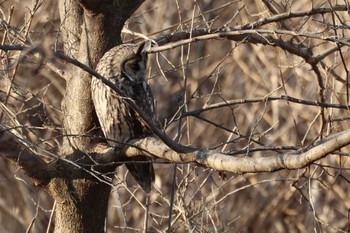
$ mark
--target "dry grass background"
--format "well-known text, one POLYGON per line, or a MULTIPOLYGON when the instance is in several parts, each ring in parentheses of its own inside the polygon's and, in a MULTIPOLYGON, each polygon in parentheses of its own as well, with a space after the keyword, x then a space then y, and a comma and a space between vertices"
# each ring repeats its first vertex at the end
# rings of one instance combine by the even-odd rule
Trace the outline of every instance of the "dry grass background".
MULTIPOLYGON (((299 149, 311 144, 316 140, 349 127, 349 111, 335 108, 325 109, 323 122, 320 115, 320 107, 278 100, 234 105, 208 111, 199 116, 179 117, 179 105, 184 112, 199 109, 206 105, 229 100, 261 98, 286 95, 305 100, 319 101, 319 83, 314 71, 304 60, 279 48, 220 39, 199 42, 165 51, 158 55, 160 67, 156 61, 156 55, 151 55, 150 68, 150 82, 156 99, 159 118, 168 134, 183 143, 228 152, 239 149, 247 151, 235 156, 267 156, 299 149), (253 148, 258 151, 249 153, 253 148)), ((150 199, 149 232, 166 232, 172 191, 175 186, 174 204, 172 211, 172 232, 348 232, 350 200, 348 147, 337 154, 333 154, 302 170, 259 174, 224 174, 187 164, 175 165, 159 161, 156 165, 156 183, 150 199), (175 185, 173 173, 176 169, 175 185)), ((22 133, 46 150, 57 153, 61 139, 61 117, 60 104, 64 94, 65 79, 44 64, 49 62, 59 69, 64 69, 64 65, 58 61, 46 60, 24 54, 19 58, 19 52, 1 52, 0 99, 4 104, 9 86, 13 78, 13 90, 6 106, 28 130, 24 129, 22 133)), ((147 0, 128 22, 125 28, 152 38, 182 30, 194 28, 217 28, 240 25, 273 15, 263 2, 269 2, 280 12, 299 11, 345 3, 341 1, 304 0, 288 1, 166 0, 147 0)), ((30 228, 30 232, 46 232, 54 203, 51 197, 37 187, 6 160, 0 159, 0 232, 24 232, 30 228)), ((0 4, 1 18, 0 32, 2 44, 19 44, 33 46, 41 44, 60 49, 59 20, 56 1, 45 0, 34 13, 33 1, 1 0, 0 4), (14 6, 12 14, 9 6, 14 6)), ((141 232, 144 223, 145 201, 144 193, 126 173, 125 168, 120 168, 114 181, 106 227, 108 232, 141 232)), ((327 103, 346 104, 347 95, 345 81, 349 52, 346 46, 323 59, 324 66, 319 66, 325 87, 325 98, 327 103)), ((334 24, 331 14, 298 18, 284 21, 284 28, 278 23, 263 26, 270 29, 287 29, 318 35, 334 36, 335 31, 329 26, 334 24)), ((284 35, 282 39, 304 44, 313 50, 314 55, 321 54, 336 44, 324 40, 284 35)), ((336 12, 335 23, 340 26, 339 18, 346 24, 336 29, 339 37, 348 38, 349 15, 345 12, 336 12)), ((138 37, 125 33, 124 41, 138 41, 138 37)))

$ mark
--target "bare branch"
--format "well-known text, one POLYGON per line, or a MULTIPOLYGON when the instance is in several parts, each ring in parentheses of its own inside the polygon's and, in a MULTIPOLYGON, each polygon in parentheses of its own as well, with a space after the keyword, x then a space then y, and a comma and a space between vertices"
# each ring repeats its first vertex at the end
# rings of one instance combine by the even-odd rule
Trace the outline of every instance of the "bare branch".
POLYGON ((178 153, 172 150, 160 140, 150 137, 138 140, 130 141, 131 145, 125 148, 124 154, 129 157, 133 157, 141 155, 146 155, 153 156, 175 162, 184 163, 195 163, 214 170, 238 173, 249 173, 272 172, 284 169, 290 170, 303 168, 339 149, 350 144, 350 129, 333 135, 317 143, 316 145, 305 151, 281 154, 277 156, 261 157, 256 158, 247 156, 239 157, 234 157, 227 154, 206 150, 198 150, 188 153, 178 153))
POLYGON ((27 141, 18 134, 14 128, 9 128, 3 125, 0 125, 0 155, 7 159, 11 160, 18 165, 23 172, 33 179, 34 183, 37 185, 45 186, 49 182, 50 178, 48 171, 48 164, 41 159, 31 148, 27 141))
MULTIPOLYGON (((305 11, 293 12, 287 12, 275 15, 267 18, 263 18, 255 22, 249 23, 235 27, 235 29, 249 29, 261 27, 261 26, 275 22, 278 22, 289 19, 315 15, 322 15, 336 11, 348 11, 348 9, 347 5, 335 5, 337 6, 326 8, 314 8, 310 10, 305 11)), ((273 9, 269 9, 274 12, 276 11, 273 9)))
POLYGON ((213 110, 219 108, 227 107, 227 106, 244 104, 251 103, 261 103, 269 101, 274 101, 283 100, 294 103, 299 104, 312 106, 326 108, 335 108, 339 109, 348 110, 350 109, 350 105, 335 104, 318 101, 312 101, 303 99, 299 99, 291 96, 281 95, 283 96, 271 96, 263 98, 243 99, 232 100, 228 100, 223 102, 211 104, 204 107, 203 108, 190 111, 182 113, 181 117, 190 116, 196 116, 206 111, 213 110))

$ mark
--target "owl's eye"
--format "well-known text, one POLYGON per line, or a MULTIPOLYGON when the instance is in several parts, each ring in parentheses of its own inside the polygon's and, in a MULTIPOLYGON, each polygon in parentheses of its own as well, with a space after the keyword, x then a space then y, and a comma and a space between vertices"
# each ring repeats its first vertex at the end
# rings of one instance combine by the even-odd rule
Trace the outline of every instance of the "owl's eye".
POLYGON ((140 70, 140 67, 138 62, 133 62, 130 64, 130 68, 134 70, 140 70))
POLYGON ((137 79, 136 76, 138 76, 142 75, 143 66, 140 59, 136 58, 131 58, 122 63, 121 68, 121 73, 131 81, 133 82, 137 79))

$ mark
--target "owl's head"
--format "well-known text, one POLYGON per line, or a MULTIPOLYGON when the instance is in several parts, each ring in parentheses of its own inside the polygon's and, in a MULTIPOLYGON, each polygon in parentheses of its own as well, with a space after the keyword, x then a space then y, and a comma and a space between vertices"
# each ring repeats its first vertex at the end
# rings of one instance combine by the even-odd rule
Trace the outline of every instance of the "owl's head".
POLYGON ((136 46, 132 55, 124 60, 121 64, 121 71, 123 76, 130 81, 135 83, 139 83, 143 81, 146 75, 147 69, 147 53, 149 50, 151 46, 151 41, 147 41, 140 44, 137 48, 136 46))

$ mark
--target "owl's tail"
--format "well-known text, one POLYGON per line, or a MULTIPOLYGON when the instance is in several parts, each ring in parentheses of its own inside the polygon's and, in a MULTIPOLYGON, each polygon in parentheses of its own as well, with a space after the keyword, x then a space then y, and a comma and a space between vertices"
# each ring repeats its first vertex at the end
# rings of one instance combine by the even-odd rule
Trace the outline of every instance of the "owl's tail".
POLYGON ((125 164, 128 169, 134 178, 148 195, 151 191, 151 186, 155 179, 154 171, 152 163, 150 159, 144 158, 137 158, 136 161, 131 162, 125 164))

